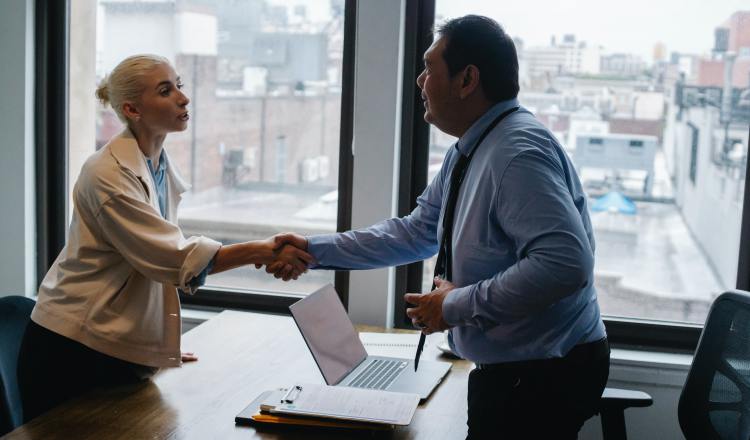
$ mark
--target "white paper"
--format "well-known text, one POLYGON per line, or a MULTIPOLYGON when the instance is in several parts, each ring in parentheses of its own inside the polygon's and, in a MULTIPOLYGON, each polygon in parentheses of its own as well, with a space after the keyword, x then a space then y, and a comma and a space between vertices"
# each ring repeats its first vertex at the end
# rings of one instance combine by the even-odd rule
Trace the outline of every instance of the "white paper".
POLYGON ((349 420, 398 425, 409 425, 419 401, 419 396, 415 394, 400 393, 376 390, 311 384, 298 384, 302 389, 296 396, 293 403, 278 403, 271 412, 295 414, 300 414, 349 420))

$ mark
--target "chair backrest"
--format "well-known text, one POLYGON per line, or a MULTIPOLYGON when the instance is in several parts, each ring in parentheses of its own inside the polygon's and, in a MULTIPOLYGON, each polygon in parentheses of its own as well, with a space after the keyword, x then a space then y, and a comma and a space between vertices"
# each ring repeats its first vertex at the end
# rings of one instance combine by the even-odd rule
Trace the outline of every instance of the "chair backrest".
POLYGON ((686 439, 699 439, 703 440, 720 439, 750 439, 750 293, 731 290, 722 294, 714 302, 710 310, 696 350, 688 376, 680 397, 678 412, 679 422, 686 439))
POLYGON ((17 368, 20 345, 35 302, 28 298, 20 296, 10 296, 0 298, 0 437, 23 423, 23 418, 20 394, 17 381, 17 368))

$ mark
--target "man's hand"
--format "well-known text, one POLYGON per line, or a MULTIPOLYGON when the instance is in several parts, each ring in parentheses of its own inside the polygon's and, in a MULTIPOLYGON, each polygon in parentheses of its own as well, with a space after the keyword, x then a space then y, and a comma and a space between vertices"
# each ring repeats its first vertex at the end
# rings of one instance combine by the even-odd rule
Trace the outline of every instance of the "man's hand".
POLYGON ((439 332, 448 329, 449 325, 443 320, 442 306, 445 298, 455 287, 452 283, 436 277, 435 280, 436 289, 431 292, 422 294, 412 293, 405 294, 404 298, 407 303, 415 305, 417 307, 407 308, 406 314, 411 318, 414 326, 422 329, 423 334, 430 334, 434 332, 439 332))
MULTIPOLYGON (((306 272, 308 266, 314 262, 314 258, 306 252, 307 246, 307 239, 303 236, 293 233, 280 233, 270 239, 273 243, 275 255, 274 261, 266 266, 266 272, 273 274, 277 278, 282 279, 285 281, 292 279, 296 280, 302 273, 306 272), (302 267, 299 266, 302 262, 302 267)), ((260 264, 255 266, 260 269, 260 264)))

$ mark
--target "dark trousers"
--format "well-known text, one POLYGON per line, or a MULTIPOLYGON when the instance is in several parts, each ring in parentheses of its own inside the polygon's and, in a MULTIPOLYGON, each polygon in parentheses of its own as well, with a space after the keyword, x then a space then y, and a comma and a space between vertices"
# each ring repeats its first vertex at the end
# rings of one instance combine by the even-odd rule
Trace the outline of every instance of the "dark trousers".
POLYGON ((598 412, 600 397, 608 379, 609 369, 609 348, 606 338, 596 342, 576 346, 569 354, 562 358, 545 360, 518 362, 480 366, 470 373, 468 389, 468 440, 486 439, 553 439, 557 440, 576 439, 578 432, 586 420, 598 412))
POLYGON ((47 411, 69 399, 79 396, 96 387, 118 385, 135 382, 139 380, 135 371, 136 365, 101 353, 75 341, 60 335, 30 321, 25 332, 19 354, 18 374, 19 386, 24 412, 24 423, 47 411))

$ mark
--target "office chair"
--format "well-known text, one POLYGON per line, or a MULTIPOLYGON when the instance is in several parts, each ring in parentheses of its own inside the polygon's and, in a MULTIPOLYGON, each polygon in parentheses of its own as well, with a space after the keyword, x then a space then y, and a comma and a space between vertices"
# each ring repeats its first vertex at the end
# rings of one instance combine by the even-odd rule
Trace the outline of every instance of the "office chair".
POLYGON ((22 339, 35 302, 28 298, 20 296, 10 296, 0 298, 0 437, 23 423, 21 399, 17 381, 17 370, 18 356, 22 339))
POLYGON ((739 291, 730 291, 719 295, 712 305, 699 341, 687 379, 679 400, 678 415, 680 426, 687 440, 740 439, 745 440, 750 439, 750 293, 739 291))

